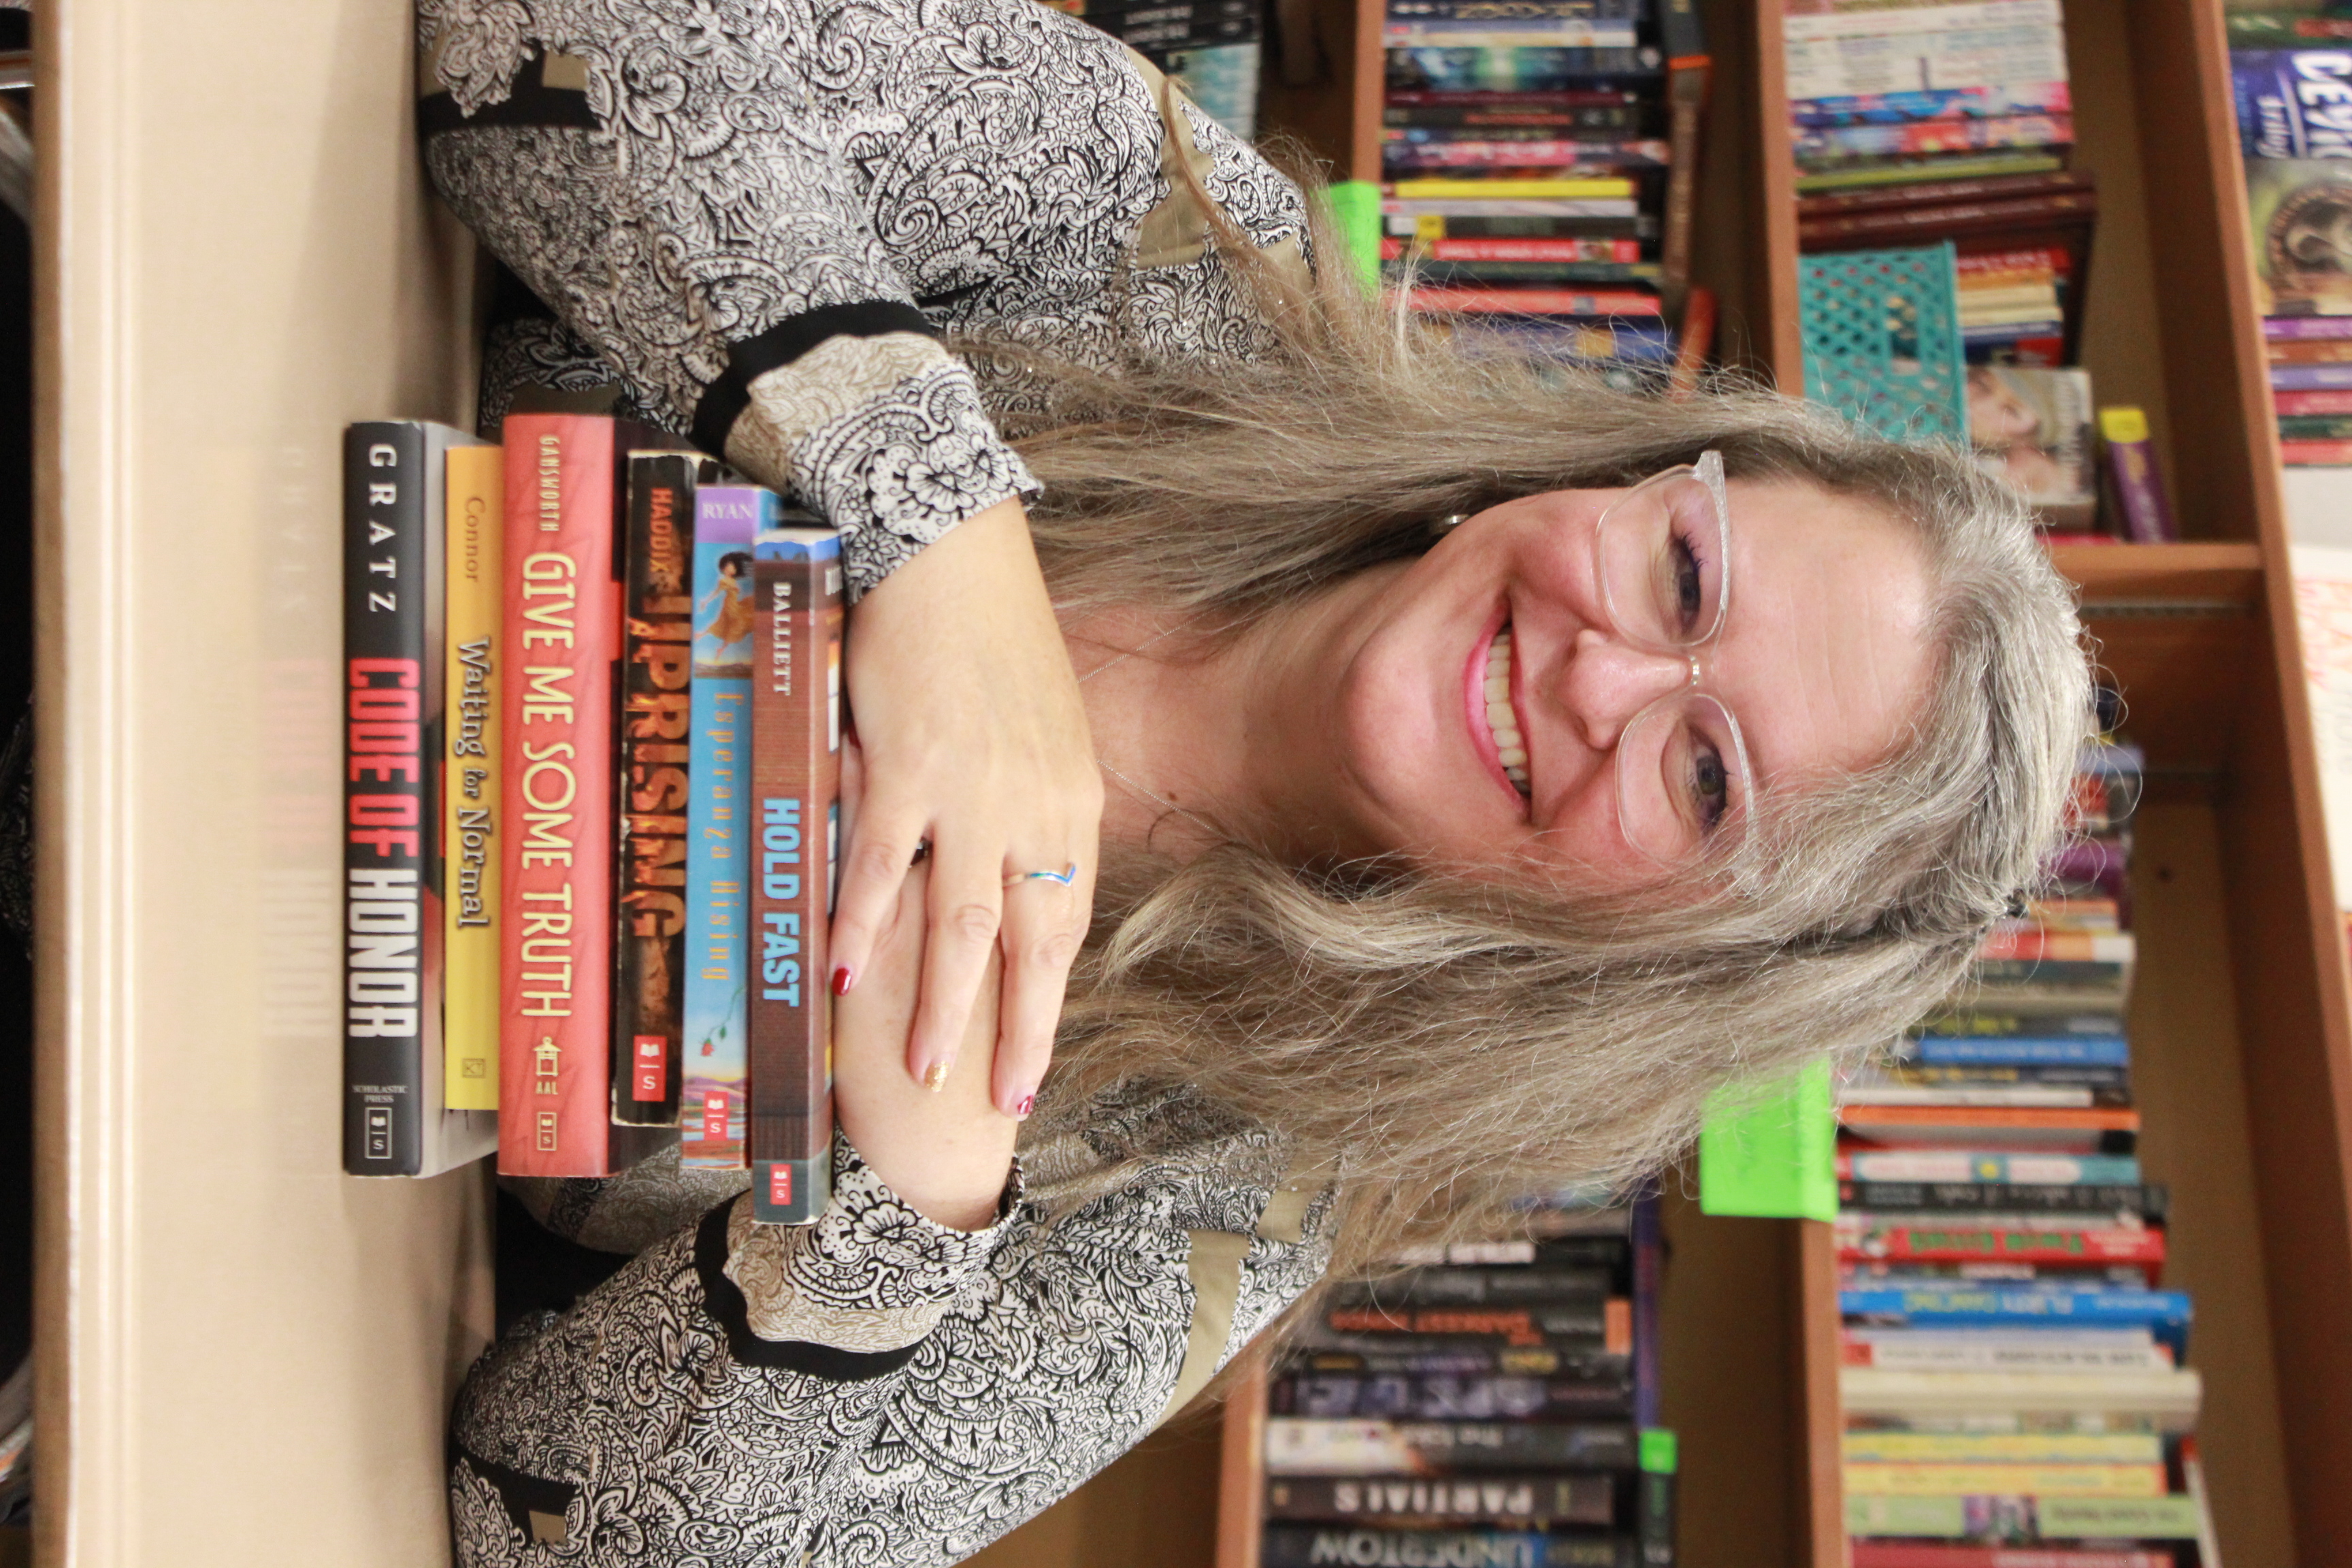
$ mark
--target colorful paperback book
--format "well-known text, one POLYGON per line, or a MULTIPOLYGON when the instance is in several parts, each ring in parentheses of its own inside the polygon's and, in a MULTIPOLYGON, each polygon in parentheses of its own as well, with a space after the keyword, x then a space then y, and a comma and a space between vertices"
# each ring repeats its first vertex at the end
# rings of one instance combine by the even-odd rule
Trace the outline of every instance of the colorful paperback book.
POLYGON ((1648 47, 1612 48, 1416 47, 1385 50, 1385 82, 1391 91, 1491 91, 1521 92, 1581 88, 1656 78, 1664 61, 1656 49, 1648 47))
POLYGON ((774 492, 755 487, 704 485, 695 497, 692 720, 688 819, 687 931, 681 1110, 681 1163, 692 1167, 739 1168, 745 1164, 751 813, 751 681, 754 655, 753 542, 759 530, 781 525, 781 503, 774 492))
POLYGON ((1899 1041, 1894 1053, 1896 1059, 1935 1065, 2011 1065, 2052 1064, 2128 1066, 2129 1041, 2122 1036, 2049 1035, 1973 1036, 1920 1035, 1899 1041))
POLYGON ((2173 1350, 2177 1360, 2185 1360, 2193 1308, 2186 1292, 2168 1290, 2114 1289, 2075 1289, 2029 1285, 2021 1288, 1958 1282, 1948 1287, 1846 1288, 1840 1291, 1840 1313, 1848 1318, 1927 1328, 1992 1328, 2038 1324, 2083 1327, 2146 1326, 2173 1350))
POLYGON ((2135 1464, 1888 1463, 1848 1461, 1843 1468, 1843 1482, 1848 1496, 1959 1496, 2013 1493, 2113 1498, 2158 1498, 2167 1494, 2167 1478, 2162 1462, 2135 1464))
POLYGON ((2074 126, 2071 115, 2028 114, 1990 119, 1950 119, 1892 124, 1850 124, 1801 130, 1793 137, 1793 152, 1801 165, 1831 165, 1851 159, 1981 152, 1997 149, 2064 146, 2074 142, 2074 126))
POLYGON ((1413 289, 1406 299, 1411 309, 1430 313, 1450 313, 1547 315, 1577 318, 1655 318, 1661 311, 1657 295, 1632 289, 1591 290, 1534 289, 1425 288, 1413 289))
POLYGON ((1583 19, 1559 17, 1397 16, 1392 12, 1382 25, 1382 41, 1387 47, 1534 47, 1633 49, 1638 46, 1635 25, 1629 19, 1583 19))
POLYGON ((2078 1432, 1920 1432, 1852 1428, 1841 1436, 1842 1454, 1844 1461, 1929 1464, 2013 1463, 2018 1464, 2151 1464, 2164 1461, 2164 1445, 2161 1435, 2147 1432, 2087 1433, 2078 1432))
POLYGON ((446 738, 443 795, 445 940, 444 966, 446 1101, 449 1110, 495 1111, 498 1103, 499 1011, 499 880, 501 753, 499 725, 499 675, 502 623, 503 454, 496 446, 452 446, 446 457, 446 738))
POLYGON ((1979 153, 1862 159, 1799 173, 1794 185, 1801 195, 1810 196, 1868 186, 1896 186, 1931 180, 1978 178, 2058 172, 2064 167, 2064 159, 2056 153, 2023 150, 1979 153))
POLYGON ((1790 103, 1790 123, 1801 129, 1868 124, 1897 125, 1953 119, 2000 119, 2029 114, 2061 115, 2072 112, 2070 83, 2058 80, 2044 83, 1892 92, 1795 100, 1790 103))
POLYGON ((822 527, 763 529, 754 542, 753 802, 757 809, 751 843, 749 1152, 755 1221, 772 1224, 813 1224, 830 1202, 832 1139, 831 1005, 825 954, 838 848, 844 579, 839 533, 822 527))
MULTIPOLYGON (((2301 160, 2255 159, 2244 163, 2256 285, 2256 309, 2267 318, 2341 318, 2352 314, 2352 268, 2337 238, 2352 217, 2352 161, 2330 158, 2301 160)), ((2333 334, 2334 327, 2304 329, 2313 336, 2333 334)), ((2274 326, 2265 328, 2274 335, 2287 335, 2274 326)))
POLYGON ((1785 18, 1788 96, 1793 100, 1894 93, 2000 88, 2007 84, 2063 81, 2069 79, 2058 0, 1985 0, 1979 4, 1942 5, 1823 15, 1793 15, 1785 18))
POLYGON ((1461 1377, 1442 1374, 1415 1376, 1299 1372, 1276 1380, 1270 1393, 1269 1410, 1274 1414, 1330 1418, 1369 1417, 1412 1420, 1588 1420, 1629 1415, 1633 1389, 1622 1373, 1592 1378, 1461 1377))
POLYGON ((345 1172, 362 1176, 432 1175, 488 1152, 497 1124, 492 1112, 447 1108, 442 953, 446 933, 443 795, 445 754, 447 456, 477 443, 458 430, 421 421, 375 421, 348 426, 343 445, 343 901, 342 1154, 345 1172))
POLYGON ((1669 163, 1669 144, 1654 139, 1616 142, 1482 138, 1413 139, 1392 135, 1383 140, 1382 157, 1384 168, 1396 172, 1570 167, 1598 169, 1662 169, 1669 163))
POLYGON ((1988 1214, 2021 1213, 2130 1215, 2159 1224, 2168 1213, 2168 1191, 2163 1184, 2138 1184, 1878 1182, 1841 1181, 1840 1205, 1877 1214, 1922 1213, 1988 1214))
POLYGON ((2249 160, 2325 159, 2352 157, 2352 47, 2276 50, 2243 50, 2233 53, 2231 61, 2242 153, 2249 160))
POLYGON ((2006 1494, 1959 1496, 1880 1496, 1848 1493, 1845 1527, 1853 1535, 2076 1541, 2195 1541, 2199 1523, 2195 1500, 2186 1495, 2131 1499, 2006 1494))
POLYGON ((1836 1155, 1836 1173, 1841 1180, 1902 1183, 2136 1185, 2142 1182, 2138 1158, 2128 1154, 2069 1155, 1975 1149, 1891 1151, 1844 1150, 1836 1155))
POLYGON ((2000 1546, 1898 1540, 1855 1539, 1849 1542, 1848 1568, 2180 1568, 2179 1560, 2168 1550, 2049 1548, 2039 1546, 2000 1546))
POLYGON ((2352 363, 2323 363, 2273 365, 2269 367, 2269 382, 2274 391, 2352 390, 2352 363))

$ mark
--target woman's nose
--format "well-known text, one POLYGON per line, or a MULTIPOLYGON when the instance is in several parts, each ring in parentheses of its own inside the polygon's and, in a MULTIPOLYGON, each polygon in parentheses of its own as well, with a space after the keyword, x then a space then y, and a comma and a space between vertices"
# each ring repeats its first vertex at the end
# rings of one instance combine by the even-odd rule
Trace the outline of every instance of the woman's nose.
POLYGON ((1574 657, 1562 673, 1559 698, 1570 715, 1583 729, 1587 743, 1599 751, 1613 747, 1626 724, 1651 703, 1693 684, 1696 679, 1695 662, 1690 657, 1645 651, 1598 629, 1588 627, 1577 633, 1574 657))

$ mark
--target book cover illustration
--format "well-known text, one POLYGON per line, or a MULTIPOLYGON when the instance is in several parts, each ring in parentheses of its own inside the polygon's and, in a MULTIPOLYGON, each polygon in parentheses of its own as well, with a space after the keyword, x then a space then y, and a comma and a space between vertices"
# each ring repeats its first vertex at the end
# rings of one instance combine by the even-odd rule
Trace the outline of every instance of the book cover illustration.
POLYGON ((2338 160, 2255 160, 2245 163, 2258 309, 2264 316, 2352 316, 2352 162, 2338 160))
POLYGON ((751 775, 751 693, 755 627, 752 543, 761 528, 776 526, 781 504, 773 492, 751 486, 703 486, 697 494, 694 555, 693 664, 687 880, 688 925, 682 1059, 681 1146, 683 1163, 695 1167, 738 1168, 745 1163, 751 775))
POLYGON ((750 1104, 749 1127, 754 1218, 764 1224, 813 1224, 829 1203, 831 1178, 831 998, 825 980, 825 950, 839 833, 841 654, 845 612, 839 534, 828 529, 788 527, 763 531, 754 542, 753 791, 757 810, 751 849, 751 981, 749 1005, 750 1104))
POLYGON ((2339 47, 2238 51, 2231 58, 2242 153, 2249 160, 2329 159, 2352 158, 2352 52, 2339 47))
POLYGON ((698 469, 706 460, 684 452, 637 452, 629 456, 619 721, 621 811, 616 842, 612 1113, 615 1124, 672 1125, 678 1115, 687 914, 687 810, 689 799, 692 639, 691 558, 698 469))
POLYGON ((2040 521, 2049 527, 2086 528, 2095 512, 2097 493, 2096 449, 2091 438, 2093 410, 2088 374, 2082 370, 1972 365, 1966 378, 1970 440, 1981 466, 2008 481, 2034 505, 2040 521))

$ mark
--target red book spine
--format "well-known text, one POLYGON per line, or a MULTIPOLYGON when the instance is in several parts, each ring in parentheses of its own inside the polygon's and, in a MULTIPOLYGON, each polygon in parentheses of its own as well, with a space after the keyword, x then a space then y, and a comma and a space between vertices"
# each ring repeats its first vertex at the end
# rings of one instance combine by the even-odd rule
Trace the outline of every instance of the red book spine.
POLYGON ((2280 416, 2338 416, 2352 415, 2352 390, 2281 391, 2273 394, 2275 411, 2280 416))
POLYGON ((614 680, 620 630, 621 586, 616 574, 616 423, 606 416, 516 414, 505 422, 505 644, 511 653, 501 696, 505 766, 502 904, 499 1172, 515 1175, 596 1176, 609 1173, 610 1031, 613 918, 614 680))
POLYGON ((2157 1229, 2105 1228, 2094 1229, 1964 1228, 1932 1230, 1916 1227, 1841 1227, 1836 1253, 1841 1263, 1896 1262, 2029 1262, 2040 1265, 2094 1267, 2113 1264, 2160 1265, 2165 1259, 2165 1232, 2157 1229))

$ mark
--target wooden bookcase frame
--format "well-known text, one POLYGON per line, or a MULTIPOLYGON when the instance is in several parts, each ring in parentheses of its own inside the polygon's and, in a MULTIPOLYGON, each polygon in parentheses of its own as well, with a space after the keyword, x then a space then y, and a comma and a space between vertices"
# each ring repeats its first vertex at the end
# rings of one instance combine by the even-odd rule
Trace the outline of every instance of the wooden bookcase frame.
MULTIPOLYGON (((2081 162, 2101 175, 2103 211, 2084 353, 2102 403, 2140 402, 2155 422, 2188 543, 2059 550, 2055 561, 2080 590, 2085 625, 2150 756, 2149 809, 2141 835, 2143 969, 2132 1022, 2150 1173, 2175 1189, 2173 1279, 2194 1291, 2203 1324, 2191 1359, 2208 1376, 2202 1447, 2224 1554, 2231 1566, 2346 1560, 2352 1536, 2352 978, 2326 856, 2260 324, 2256 315, 2221 0, 2066 0, 2081 162)), ((1840 1480, 1834 1257, 1826 1225, 1710 1220, 1674 1204, 1665 1316, 1666 1419, 1682 1429, 1686 1568, 1774 1563, 1838 1568, 1846 1561, 1840 1480)), ((1725 357, 1801 392, 1795 219, 1780 6, 1772 0, 1703 0, 1716 66, 1695 273, 1721 297, 1725 357)), ((1267 116, 1315 148, 1339 178, 1379 179, 1380 0, 1321 0, 1310 13, 1332 79, 1268 91, 1267 116)), ((1230 1409, 1220 1568, 1255 1568, 1255 1411, 1230 1409)))

